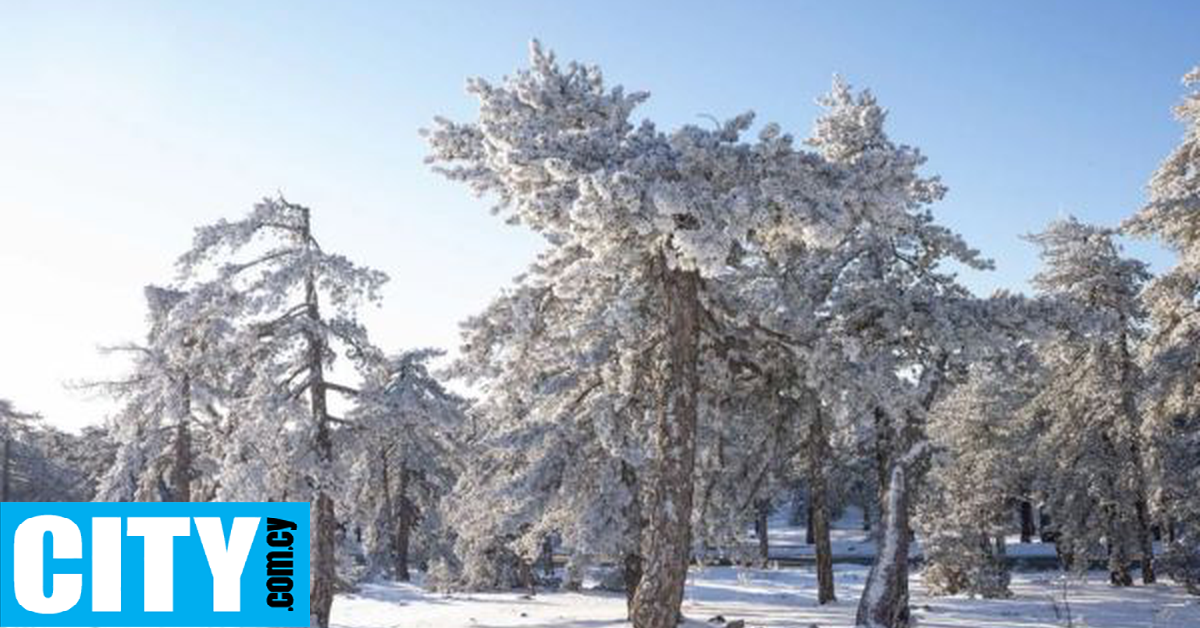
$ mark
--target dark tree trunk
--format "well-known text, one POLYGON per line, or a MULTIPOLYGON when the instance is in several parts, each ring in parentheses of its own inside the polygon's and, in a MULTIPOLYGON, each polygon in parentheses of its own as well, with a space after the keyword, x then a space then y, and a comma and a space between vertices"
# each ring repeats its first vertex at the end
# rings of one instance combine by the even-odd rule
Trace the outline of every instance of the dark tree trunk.
POLYGON ((1156 576, 1154 565, 1153 536, 1146 502, 1144 497, 1139 496, 1136 507, 1139 541, 1139 547, 1141 555, 1141 566, 1143 584, 1152 584, 1156 582, 1156 576))
MULTIPOLYGON (((1128 524, 1118 511, 1118 505, 1109 503, 1101 506, 1106 525, 1105 537, 1110 583, 1114 586, 1132 586, 1133 580, 1130 570, 1130 558, 1128 550, 1128 524)), ((1118 478, 1119 469, 1110 469, 1103 480, 1109 495, 1117 496, 1121 494, 1118 478)), ((1116 459, 1118 453, 1109 434, 1105 433, 1102 437, 1104 453, 1112 459, 1116 459)), ((1083 560, 1087 560, 1086 555, 1083 560)))
POLYGON ((1052 530, 1052 525, 1051 516, 1045 511, 1044 507, 1039 506, 1038 512, 1039 514, 1039 537, 1041 542, 1046 543, 1055 542, 1055 534, 1052 530))
POLYGON ((1133 578, 1129 568, 1129 562, 1127 557, 1119 544, 1108 544, 1110 579, 1110 585, 1121 587, 1133 586, 1133 578))
POLYGON ((623 577, 626 601, 627 619, 632 621, 635 596, 641 582, 643 571, 643 564, 640 548, 642 543, 643 523, 641 504, 641 485, 636 470, 626 462, 621 461, 621 480, 630 496, 630 500, 626 508, 625 516, 626 524, 626 545, 627 549, 623 562, 623 577))
POLYGON ((809 490, 809 497, 806 503, 806 514, 805 545, 815 545, 814 516, 813 489, 810 485, 809 490))
POLYGON ((666 268, 665 250, 660 256, 663 278, 669 370, 659 394, 653 445, 657 470, 647 493, 646 526, 642 545, 643 573, 634 601, 633 624, 635 628, 674 628, 679 620, 690 554, 690 531, 693 496, 693 479, 697 409, 700 306, 698 298, 700 278, 697 272, 666 268))
POLYGON ((1035 527, 1033 515, 1033 507, 1031 502, 1027 500, 1021 500, 1019 509, 1020 513, 1021 530, 1020 535, 1021 543, 1030 543, 1035 532, 1035 527))
POLYGON ((834 584, 832 555, 830 535, 826 464, 832 452, 824 420, 824 415, 818 401, 814 398, 809 427, 808 442, 809 450, 807 470, 808 471, 810 526, 814 539, 818 584, 818 604, 836 601, 834 584))
POLYGON ((543 574, 547 577, 552 577, 554 573, 554 543, 551 535, 546 535, 543 540, 542 545, 542 559, 541 561, 543 574))
POLYGON ((389 546, 391 559, 393 563, 393 576, 398 578, 399 574, 395 570, 395 562, 398 551, 397 540, 395 533, 398 529, 398 510, 393 499, 387 447, 380 447, 379 452, 381 491, 383 498, 383 519, 381 523, 382 529, 379 533, 391 533, 389 546))
POLYGON ((768 519, 770 511, 770 501, 759 499, 756 504, 755 532, 757 541, 759 556, 759 565, 765 568, 769 562, 769 540, 768 519))
POLYGON ((409 560, 410 556, 411 532, 415 517, 413 511, 412 504, 407 495, 407 491, 411 473, 406 465, 401 465, 398 483, 398 494, 397 498, 399 511, 396 520, 394 551, 395 560, 394 571, 396 579, 403 582, 410 582, 409 560))
MULTIPOLYGON (((335 590, 336 566, 334 551, 336 522, 333 501, 326 484, 333 465, 332 437, 329 422, 323 364, 325 346, 322 338, 314 329, 306 333, 310 393, 311 417, 315 427, 314 452, 320 475, 315 479, 316 498, 313 504, 313 541, 311 567, 310 610, 312 623, 319 628, 328 628, 335 590)), ((310 270, 305 283, 305 314, 314 328, 321 324, 318 293, 314 271, 310 270)), ((305 207, 302 211, 301 235, 305 246, 312 246, 309 211, 305 207)))
POLYGON ((536 581, 534 575, 534 570, 532 564, 523 558, 517 557, 518 563, 519 576, 522 584, 525 588, 528 595, 532 597, 536 595, 536 581))
POLYGON ((1064 571, 1070 571, 1074 569, 1075 557, 1074 551, 1068 545, 1063 542, 1061 537, 1057 537, 1055 541, 1055 550, 1061 566, 1064 571))
POLYGON ((174 444, 174 457, 171 475, 172 492, 174 501, 181 502, 192 502, 192 492, 191 487, 193 472, 192 452, 190 428, 191 415, 191 391, 190 378, 185 375, 181 384, 181 415, 176 426, 174 444))
MULTIPOLYGON (((1136 393, 1138 376, 1134 360, 1130 352, 1128 335, 1123 332, 1119 339, 1119 358, 1121 362, 1121 382, 1123 393, 1122 408, 1129 431, 1132 436, 1130 445, 1131 463, 1135 489, 1133 497, 1137 528, 1136 532, 1139 549, 1142 555, 1141 565, 1144 584, 1153 584, 1156 580, 1153 564, 1153 541, 1151 535, 1151 524, 1148 512, 1146 494, 1146 485, 1140 436, 1140 421, 1137 405, 1136 393)), ((1123 329, 1129 328, 1123 318, 1123 329)))
POLYGON ((876 511, 880 525, 876 527, 875 534, 876 542, 880 540, 885 528, 883 524, 886 513, 886 493, 889 480, 889 471, 891 467, 891 454, 893 430, 890 425, 887 415, 881 407, 876 407, 873 411, 874 439, 874 459, 877 478, 877 490, 876 511))
POLYGON ((880 541, 877 554, 857 609, 855 625, 873 628, 904 628, 909 626, 908 587, 908 550, 909 546, 908 523, 908 484, 905 469, 899 460, 893 466, 887 483, 886 498, 880 528, 880 541))
POLYGON ((1126 550, 1126 542, 1120 529, 1120 523, 1116 519, 1115 513, 1111 513, 1112 508, 1109 508, 1109 538, 1105 540, 1105 545, 1109 555, 1109 581, 1112 586, 1133 586, 1133 574, 1129 574, 1129 556, 1126 550))
POLYGON ((864 499, 862 502, 863 517, 862 526, 863 531, 868 532, 872 530, 872 520, 873 512, 872 507, 873 499, 864 499))
POLYGON ((330 619, 336 574, 336 565, 334 561, 335 531, 335 517, 333 501, 325 491, 320 491, 314 504, 316 525, 314 526, 315 544, 313 550, 311 601, 311 613, 314 624, 320 628, 328 628, 330 619))
POLYGON ((625 590, 627 617, 627 621, 632 619, 636 593, 642 578, 643 572, 642 559, 639 553, 634 552, 630 552, 625 555, 623 563, 623 575, 625 590))

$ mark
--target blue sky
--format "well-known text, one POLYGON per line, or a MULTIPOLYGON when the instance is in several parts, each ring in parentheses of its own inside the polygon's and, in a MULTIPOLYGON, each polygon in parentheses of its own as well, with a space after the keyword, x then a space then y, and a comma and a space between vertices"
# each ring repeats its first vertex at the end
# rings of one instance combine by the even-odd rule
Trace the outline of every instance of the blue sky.
MULTIPOLYGON (((393 276, 382 306, 365 317, 382 347, 454 346, 458 321, 478 310, 528 262, 539 245, 533 236, 502 224, 462 187, 440 180, 421 162, 426 148, 416 132, 435 115, 469 118, 475 105, 462 89, 468 76, 500 77, 525 63, 527 40, 537 36, 563 58, 598 63, 611 81, 653 93, 641 114, 667 127, 751 110, 803 137, 819 110, 813 103, 836 71, 857 86, 870 87, 889 109, 893 138, 921 147, 951 190, 936 214, 997 262, 997 271, 965 278, 981 294, 1000 287, 1023 290, 1038 261, 1021 236, 1068 212, 1086 220, 1113 225, 1140 205, 1148 176, 1182 134, 1170 111, 1181 96, 1180 76, 1200 61, 1200 2, 660 2, 154 2, 70 3, 0 0, 0 395, 72 429, 101 419, 111 406, 63 389, 64 381, 115 376, 121 364, 96 356, 96 345, 138 338, 142 332, 141 286, 173 279, 172 261, 189 243, 192 227, 243 212, 259 197, 279 191, 314 208, 324 244, 393 276)), ((1134 244, 1129 250, 1162 268, 1171 258, 1150 245, 1134 244)))

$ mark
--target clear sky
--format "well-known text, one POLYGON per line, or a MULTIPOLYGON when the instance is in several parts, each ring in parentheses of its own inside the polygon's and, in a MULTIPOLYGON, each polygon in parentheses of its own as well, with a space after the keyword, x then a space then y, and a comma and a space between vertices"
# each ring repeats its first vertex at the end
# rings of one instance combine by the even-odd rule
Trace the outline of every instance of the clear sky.
MULTIPOLYGON (((111 405, 64 389, 65 381, 116 376, 121 363, 96 355, 96 346, 140 338, 143 331, 142 285, 173 279, 173 259, 189 245, 192 227, 245 212, 256 199, 278 191, 313 208, 324 245, 392 275, 383 306, 365 317, 384 348, 456 345, 458 321, 478 310, 530 260, 539 242, 488 215, 486 203, 427 171, 419 129, 437 114, 466 119, 475 105, 462 89, 468 75, 496 78, 525 64, 527 40, 536 36, 561 56, 602 65, 609 80, 654 95, 640 113, 666 127, 750 110, 804 137, 819 109, 812 103, 837 71, 857 86, 871 87, 889 110, 893 138, 921 147, 951 189, 937 215, 998 262, 996 272, 965 278, 980 294, 1001 287, 1024 291, 1037 262, 1032 249, 1018 237, 1069 211, 1086 220, 1113 225, 1140 205, 1149 174, 1182 135, 1170 112, 1183 93, 1178 79, 1200 61, 1200 3, 1192 2, 506 2, 61 2, 0 0, 0 396, 70 429, 103 419, 111 405)), ((1170 257, 1148 245, 1129 248, 1161 268, 1170 257)))

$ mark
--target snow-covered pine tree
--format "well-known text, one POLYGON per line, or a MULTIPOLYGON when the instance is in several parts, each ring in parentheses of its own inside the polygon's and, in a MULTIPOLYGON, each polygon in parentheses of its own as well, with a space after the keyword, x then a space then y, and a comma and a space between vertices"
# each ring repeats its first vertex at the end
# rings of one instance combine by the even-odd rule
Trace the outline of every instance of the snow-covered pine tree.
POLYGON ((807 425, 801 414, 809 408, 790 384, 796 380, 792 356, 777 346, 738 342, 738 336, 731 334, 705 351, 702 359, 701 416, 697 438, 696 511, 693 517, 694 546, 708 558, 723 558, 745 562, 743 551, 746 530, 753 522, 759 542, 758 561, 764 565, 769 556, 766 519, 772 505, 801 471, 807 425))
POLYGON ((1147 507, 1140 417, 1137 405, 1142 376, 1134 355, 1141 337, 1144 314, 1138 295, 1149 275, 1143 262, 1123 257, 1111 230, 1084 224, 1071 217, 1052 222, 1045 231, 1028 238, 1040 247, 1044 267, 1032 281, 1040 293, 1059 299, 1063 306, 1057 330, 1041 343, 1039 353, 1047 375, 1031 409, 1046 415, 1049 427, 1043 437, 1048 498, 1069 555, 1081 558, 1079 567, 1083 569, 1093 548, 1103 542, 1106 547, 1112 584, 1123 586, 1133 584, 1129 566, 1135 553, 1141 552, 1146 558, 1143 576, 1148 583, 1153 581, 1151 538, 1147 507))
POLYGON ((224 374, 220 364, 206 355, 230 333, 228 321, 211 317, 211 311, 175 307, 188 296, 182 291, 148 285, 144 291, 148 306, 147 321, 149 329, 144 343, 122 345, 104 350, 131 355, 132 368, 130 374, 121 380, 91 384, 102 389, 122 403, 122 408, 112 421, 111 431, 118 445, 114 463, 101 480, 96 499, 103 501, 193 501, 211 498, 213 463, 207 453, 210 437, 206 429, 219 420, 215 408, 222 396, 224 374), (197 490, 197 480, 203 480, 204 490, 197 490))
POLYGON ((583 252, 577 247, 552 247, 508 290, 465 324, 461 355, 451 371, 480 393, 472 411, 479 426, 466 455, 468 459, 451 501, 450 516, 457 533, 463 584, 471 588, 516 585, 517 570, 512 560, 530 562, 542 552, 545 538, 556 537, 571 550, 568 583, 593 559, 612 559, 622 565, 629 595, 640 579, 641 489, 647 410, 654 400, 645 392, 652 387, 653 339, 637 332, 644 319, 644 279, 593 274, 564 277, 583 252))
POLYGON ((113 440, 108 426, 102 424, 85 426, 78 435, 69 434, 69 446, 59 447, 56 454, 52 449, 52 456, 61 461, 61 465, 69 469, 74 477, 72 492, 75 496, 73 500, 84 501, 95 500, 103 477, 114 464, 117 445, 113 440))
MULTIPOLYGON (((787 490, 798 500, 793 487, 800 483, 816 551, 820 603, 835 600, 829 527, 829 495, 827 477, 831 471, 833 425, 832 412, 837 406, 839 375, 845 373, 845 363, 834 368, 828 356, 840 353, 840 346, 829 341, 828 320, 821 311, 836 283, 836 272, 828 272, 845 250, 821 251, 802 246, 782 245, 753 265, 753 272, 739 274, 716 286, 712 299, 717 310, 728 318, 727 328, 739 333, 728 333, 719 345, 730 383, 724 398, 759 416, 734 422, 731 432, 732 440, 742 442, 755 490, 750 495, 767 502, 787 490), (820 361, 822 370, 809 370, 820 361)), ((746 493, 746 480, 735 473, 726 478, 734 494, 746 493)), ((762 558, 766 558, 764 514, 756 511, 762 558)), ((721 378, 705 378, 706 382, 721 382, 721 378)))
POLYGON ((215 307, 238 333, 223 352, 212 352, 207 359, 218 361, 235 382, 236 397, 229 405, 217 499, 298 499, 312 502, 311 612, 313 625, 327 628, 336 584, 335 538, 337 529, 334 501, 342 493, 336 471, 340 452, 335 449, 335 433, 349 422, 330 413, 331 393, 353 397, 357 389, 330 380, 338 349, 342 349, 355 373, 370 377, 386 364, 356 317, 362 302, 377 302, 386 274, 358 266, 340 255, 324 251, 314 233, 310 209, 279 198, 265 198, 244 218, 197 228, 192 249, 179 258, 178 266, 189 295, 174 307, 184 309, 183 319, 195 319, 194 313, 215 307))
POLYGON ((357 429, 346 433, 344 446, 351 453, 351 491, 354 496, 344 507, 364 529, 364 553, 371 568, 390 572, 398 580, 409 581, 411 549, 417 549, 422 564, 447 552, 447 530, 439 523, 440 502, 453 486, 459 466, 457 432, 464 427, 464 401, 446 390, 429 372, 429 361, 442 354, 438 350, 426 349, 404 352, 390 358, 382 378, 364 382, 351 416, 357 429))
MULTIPOLYGON (((559 246, 574 246, 584 251, 568 273, 576 278, 590 274, 645 280, 640 292, 658 303, 636 332, 641 339, 656 338, 662 368, 657 369, 650 471, 646 492, 642 554, 646 566, 635 597, 633 620, 638 628, 672 628, 678 620, 690 550, 702 327, 705 323, 705 280, 726 272, 739 250, 781 237, 824 247, 841 216, 836 196, 829 196, 817 173, 825 166, 817 156, 793 149, 791 138, 769 124, 754 145, 739 140, 753 118, 744 114, 711 131, 690 125, 672 133, 661 133, 649 121, 634 127, 629 114, 647 95, 606 88, 598 68, 572 64, 563 69, 535 43, 531 66, 497 86, 476 78, 469 88, 481 101, 479 122, 462 124, 441 120, 429 134, 433 160, 449 178, 468 183, 476 193, 495 195, 498 210, 559 246)), ((628 319, 630 309, 617 302, 608 311, 628 319)))
POLYGON ((35 422, 39 419, 38 415, 19 411, 15 407, 8 399, 0 399, 0 502, 13 501, 14 489, 14 478, 17 467, 18 450, 30 440, 35 422))
MULTIPOLYGON (((639 580, 641 524, 641 476, 645 469, 646 409, 654 405, 652 378, 662 362, 655 350, 658 336, 641 333, 654 307, 641 277, 597 275, 562 277, 580 251, 552 247, 508 292, 465 325, 463 354, 453 370, 481 393, 474 410, 483 423, 454 496, 451 518, 457 530, 464 584, 472 588, 515 585, 520 572, 506 548, 516 549, 517 560, 528 562, 544 552, 542 540, 554 537, 571 550, 567 582, 593 559, 614 560, 623 566, 627 595, 639 580)), ((752 359, 745 350, 709 340, 701 345, 701 366, 705 371, 699 397, 696 480, 698 506, 692 518, 694 545, 718 551, 734 550, 756 496, 769 495, 792 438, 778 438, 793 425, 779 422, 776 398, 751 383, 758 379, 746 366, 752 359)))
POLYGON ((1009 355, 973 365, 966 381, 953 389, 932 408, 928 429, 934 453, 926 491, 917 516, 925 563, 922 576, 932 593, 950 595, 964 592, 988 598, 1009 597, 1009 575, 1005 557, 1005 537, 1011 526, 1012 506, 1023 493, 1024 466, 1016 463, 1035 444, 1030 422, 1025 420, 1024 409, 1036 388, 1036 364, 1027 350, 1018 345, 1009 355))
POLYGON ((45 501, 87 501, 93 498, 97 479, 112 462, 111 451, 100 427, 87 427, 80 436, 67 433, 43 422, 38 414, 20 411, 8 400, 0 398, 0 501, 40 502, 45 501))
POLYGON ((821 337, 841 350, 814 354, 818 359, 808 368, 817 378, 834 376, 832 401, 848 393, 864 411, 860 428, 870 431, 874 440, 881 495, 880 549, 860 601, 856 621, 858 625, 895 627, 908 625, 907 563, 911 493, 926 447, 923 422, 933 403, 945 392, 947 381, 988 344, 980 339, 988 333, 995 304, 978 302, 941 266, 949 260, 984 270, 991 265, 954 233, 935 223, 928 206, 942 197, 945 189, 936 178, 923 177, 918 171, 926 159, 914 148, 892 143, 884 129, 886 113, 870 93, 855 94, 839 80, 821 103, 827 108, 809 141, 827 160, 843 168, 844 204, 854 224, 840 245, 840 250, 821 271, 831 276, 818 310, 826 314, 821 337))
POLYGON ((1200 178, 1200 65, 1184 77, 1184 84, 1193 87, 1175 111, 1185 128, 1184 139, 1156 170, 1149 183, 1149 201, 1122 226, 1126 232, 1136 236, 1157 238, 1177 255, 1177 265, 1152 282, 1142 296, 1152 325, 1144 356, 1149 384, 1142 399, 1148 463, 1152 471, 1152 500, 1169 541, 1166 561, 1169 570, 1195 593, 1200 594, 1200 492, 1200 418, 1200 389, 1196 385, 1200 375, 1200 178))

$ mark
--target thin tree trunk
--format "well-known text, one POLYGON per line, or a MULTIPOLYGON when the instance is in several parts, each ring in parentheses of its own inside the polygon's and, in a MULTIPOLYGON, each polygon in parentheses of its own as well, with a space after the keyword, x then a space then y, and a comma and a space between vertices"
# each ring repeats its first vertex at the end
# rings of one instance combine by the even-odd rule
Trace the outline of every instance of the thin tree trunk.
POLYGON ((887 486, 885 503, 880 530, 881 542, 856 612, 856 626, 875 628, 906 628, 909 624, 908 589, 908 550, 909 546, 908 523, 908 485, 902 461, 897 461, 893 464, 887 486))
POLYGON ((398 495, 399 513, 396 519, 395 540, 395 561, 394 570, 396 579, 403 582, 411 581, 409 563, 412 526, 415 518, 412 509, 412 504, 407 495, 407 491, 411 473, 406 465, 401 465, 398 483, 398 495))
POLYGON ((653 445, 657 472, 648 490, 646 524, 642 548, 644 570, 634 601, 633 624, 635 628, 674 628, 679 619, 689 560, 697 411, 700 304, 698 299, 700 279, 696 271, 667 268, 664 250, 660 255, 665 296, 664 309, 667 325, 668 372, 659 394, 653 445))
POLYGON ((1153 538, 1147 505, 1144 497, 1140 496, 1136 504, 1136 510, 1141 558, 1141 564, 1142 580, 1144 584, 1152 584, 1156 582, 1156 576, 1154 566, 1153 538))
POLYGON ((760 566, 765 567, 769 564, 769 539, 768 520, 770 509, 770 501, 759 499, 756 504, 755 532, 757 540, 760 566))
POLYGON ((543 539, 542 548, 542 570, 544 575, 548 578, 553 576, 554 572, 554 556, 553 558, 554 546, 552 535, 547 534, 543 539))
POLYGON ((1153 563, 1153 541, 1151 535, 1146 496, 1146 485, 1140 439, 1140 421, 1136 397, 1138 373, 1130 350, 1128 334, 1124 330, 1129 329, 1126 320, 1122 317, 1122 332, 1119 338, 1119 357, 1121 364, 1122 408, 1131 437, 1130 448, 1132 473, 1134 474, 1134 509, 1136 514, 1137 538, 1142 557, 1142 575, 1144 584, 1152 584, 1156 581, 1153 563))
POLYGON ((184 375, 181 385, 181 410, 176 427, 174 443, 174 456, 171 477, 173 500, 179 502, 192 502, 192 493, 191 486, 193 474, 192 469, 193 465, 190 427, 191 415, 191 391, 190 376, 184 375))
POLYGON ((1110 583, 1115 586, 1132 586, 1133 580, 1130 570, 1129 559, 1126 549, 1125 540, 1117 529, 1115 518, 1110 516, 1109 537, 1106 542, 1108 557, 1108 566, 1110 574, 1110 583))
POLYGON ((531 563, 523 558, 517 556, 519 577, 522 584, 525 588, 528 596, 532 597, 536 595, 536 584, 533 567, 531 563))
POLYGON ((393 568, 393 577, 399 577, 395 570, 396 557, 398 552, 397 539, 394 531, 398 530, 398 513, 392 496, 391 477, 388 461, 388 451, 387 447, 380 447, 379 452, 379 458, 381 485, 381 490, 383 497, 383 517, 381 535, 384 531, 391 533, 389 545, 391 551, 389 552, 393 568))
POLYGON ((623 563, 623 572, 625 591, 627 616, 627 620, 632 620, 634 610, 635 596, 642 578, 643 572, 643 562, 640 554, 636 552, 630 552, 625 555, 623 563))
POLYGON ((877 496, 876 505, 877 519, 880 525, 876 527, 874 536, 878 544, 884 532, 884 519, 887 509, 887 489, 889 481, 889 470, 891 466, 892 430, 887 415, 881 407, 876 407, 873 411, 874 437, 874 459, 877 478, 877 496))
POLYGON ((333 600, 336 574, 334 558, 334 540, 335 516, 332 498, 324 491, 319 491, 314 507, 316 524, 314 528, 315 542, 313 554, 311 597, 311 613, 314 624, 320 628, 328 628, 333 600))
POLYGON ((1031 502, 1027 500, 1021 500, 1019 509, 1020 513, 1021 530, 1020 537, 1021 543, 1030 543, 1035 532, 1035 528, 1033 514, 1033 507, 1031 502))
POLYGON ((818 581, 818 604, 836 601, 834 584, 832 555, 830 535, 828 500, 828 490, 825 465, 832 451, 824 422, 824 414, 819 405, 819 401, 814 398, 809 427, 808 443, 809 447, 808 464, 808 476, 811 530, 813 531, 818 581))
MULTIPOLYGON (((1130 570, 1128 524, 1120 514, 1117 505, 1112 503, 1102 506, 1106 524, 1105 537, 1110 577, 1110 583, 1114 586, 1132 586, 1133 580, 1130 570)), ((1108 494, 1115 497, 1122 496, 1117 475, 1120 469, 1110 469, 1105 480, 1108 494)), ((1117 459, 1117 449, 1111 437, 1106 433, 1101 435, 1104 451, 1111 459, 1117 459)))
POLYGON ((987 567, 983 575, 982 581, 975 583, 976 592, 984 598, 999 599, 1011 597, 1011 591, 1008 586, 1011 579, 1008 562, 1006 558, 1007 548, 1005 536, 1000 534, 993 537, 985 533, 984 542, 987 559, 987 567))
POLYGON ((628 549, 623 560, 624 571, 623 576, 626 600, 627 620, 632 620, 635 596, 643 576, 643 561, 640 551, 643 533, 643 519, 641 507, 641 485, 636 470, 626 462, 621 461, 621 480, 631 497, 625 513, 626 525, 626 545, 628 549))
MULTIPOLYGON (((336 565, 334 553, 336 522, 333 501, 326 484, 333 471, 332 437, 328 419, 326 388, 323 371, 324 341, 315 329, 306 332, 311 410, 311 418, 315 426, 314 451, 318 469, 316 480, 316 498, 314 504, 313 529, 314 541, 312 551, 310 602, 311 622, 320 628, 328 628, 333 600, 336 576, 336 565)), ((311 269, 305 283, 305 313, 311 325, 315 328, 321 324, 316 278, 311 269)), ((310 213, 306 208, 302 210, 301 236, 305 246, 311 246, 310 213)))
POLYGON ((809 497, 806 503, 805 545, 815 545, 814 519, 813 488, 809 486, 809 497))
POLYGON ((1051 516, 1045 511, 1044 506, 1039 506, 1038 510, 1039 516, 1039 537, 1041 542, 1046 543, 1055 542, 1056 536, 1052 528, 1052 523, 1051 516))

